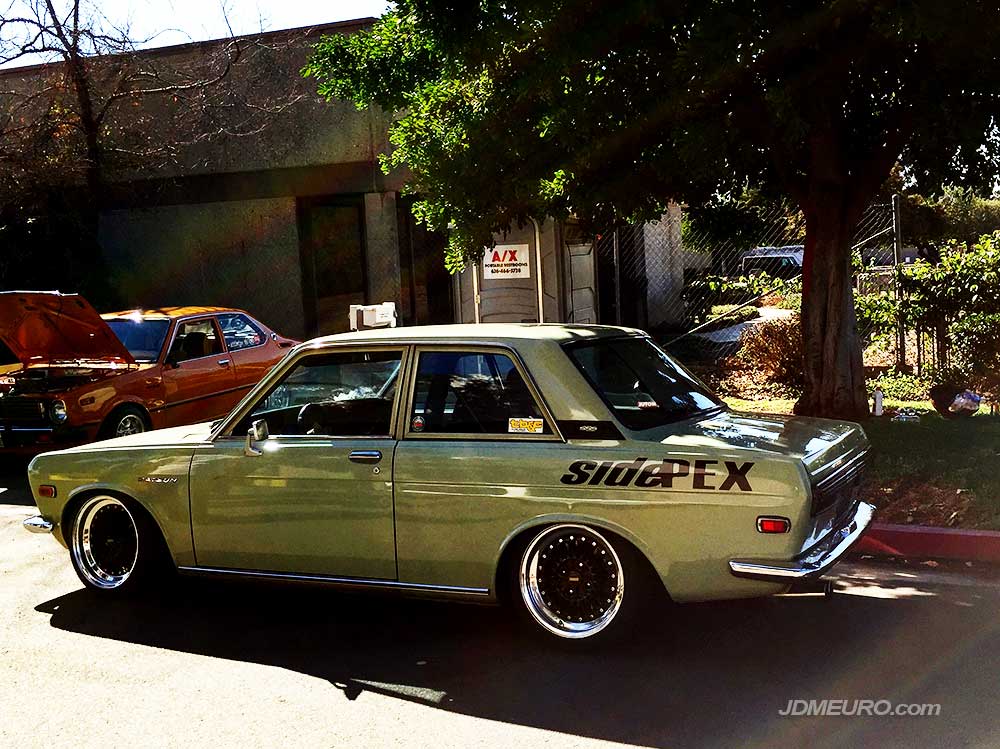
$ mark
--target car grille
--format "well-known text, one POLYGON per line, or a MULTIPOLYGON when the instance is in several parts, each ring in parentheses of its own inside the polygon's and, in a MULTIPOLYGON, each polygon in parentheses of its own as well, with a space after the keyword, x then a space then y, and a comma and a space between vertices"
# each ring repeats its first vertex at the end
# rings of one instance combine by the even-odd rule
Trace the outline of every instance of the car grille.
POLYGON ((14 396, 0 398, 0 422, 15 425, 48 425, 44 401, 14 396))
POLYGON ((812 478, 812 515, 817 515, 842 500, 853 501, 861 482, 867 462, 868 450, 863 450, 847 457, 844 462, 832 469, 821 471, 818 475, 814 474, 812 478))

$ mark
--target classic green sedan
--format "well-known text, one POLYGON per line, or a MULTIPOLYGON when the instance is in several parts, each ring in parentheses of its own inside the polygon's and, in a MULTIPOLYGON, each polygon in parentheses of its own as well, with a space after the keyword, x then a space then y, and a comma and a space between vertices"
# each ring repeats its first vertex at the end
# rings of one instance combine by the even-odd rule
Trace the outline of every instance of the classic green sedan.
POLYGON ((488 602, 512 601, 530 627, 559 638, 579 640, 629 632, 655 597, 681 602, 769 595, 785 591, 798 580, 819 576, 840 559, 871 522, 874 507, 856 498, 856 483, 869 448, 861 427, 848 422, 736 414, 640 330, 595 326, 481 324, 377 330, 321 338, 297 346, 221 421, 147 432, 38 456, 29 467, 29 479, 41 514, 24 522, 34 532, 51 532, 66 548, 83 584, 105 596, 149 587, 167 572, 303 581, 488 602))

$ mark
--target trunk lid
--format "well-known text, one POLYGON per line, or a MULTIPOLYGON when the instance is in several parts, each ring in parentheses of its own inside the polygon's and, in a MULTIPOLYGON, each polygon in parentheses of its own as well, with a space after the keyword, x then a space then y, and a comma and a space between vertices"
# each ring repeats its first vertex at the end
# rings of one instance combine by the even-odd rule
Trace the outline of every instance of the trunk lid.
POLYGON ((863 430, 856 423, 813 418, 773 415, 746 414, 726 411, 714 414, 689 426, 695 434, 723 445, 753 449, 800 459, 810 474, 822 475, 841 464, 844 458, 861 449, 867 450, 868 443, 863 430))
POLYGON ((134 364, 134 359, 107 324, 87 301, 78 295, 55 292, 0 292, 0 340, 17 360, 24 366, 58 362, 87 361, 103 361, 122 364, 134 364))
POLYGON ((676 425, 663 442, 689 443, 692 439, 702 445, 714 445, 720 448, 745 448, 800 460, 809 476, 812 496, 812 514, 817 515, 831 508, 843 509, 851 501, 863 471, 870 444, 862 428, 856 423, 824 419, 775 415, 761 415, 721 411, 696 421, 683 423, 682 428, 676 425))

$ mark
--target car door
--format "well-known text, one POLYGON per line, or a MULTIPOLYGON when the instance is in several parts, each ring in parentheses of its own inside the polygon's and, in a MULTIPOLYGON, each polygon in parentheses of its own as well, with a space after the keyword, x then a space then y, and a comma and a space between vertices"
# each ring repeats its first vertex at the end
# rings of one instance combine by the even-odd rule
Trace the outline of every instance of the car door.
POLYGON ((178 321, 162 370, 163 395, 165 403, 162 422, 164 426, 179 425, 207 421, 224 415, 231 409, 236 388, 234 369, 216 321, 211 316, 178 321))
POLYGON ((400 581, 473 590, 492 588, 497 551, 514 526, 559 504, 558 479, 568 454, 555 424, 517 356, 509 349, 457 345, 419 347, 415 357, 412 393, 405 407, 405 423, 395 460, 395 491, 397 554, 400 581))
POLYGON ((301 575, 387 580, 396 580, 393 493, 394 427, 397 407, 397 384, 407 351, 405 347, 354 347, 302 352, 284 365, 280 377, 240 414, 234 426, 212 443, 196 449, 190 474, 192 531, 198 567, 301 575), (247 430, 263 421, 269 436, 247 448, 247 430))

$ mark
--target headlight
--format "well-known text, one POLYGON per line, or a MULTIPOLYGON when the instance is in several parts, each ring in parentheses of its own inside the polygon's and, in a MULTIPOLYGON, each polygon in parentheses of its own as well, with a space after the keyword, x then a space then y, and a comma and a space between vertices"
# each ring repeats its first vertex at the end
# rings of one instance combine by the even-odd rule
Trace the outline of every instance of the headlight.
POLYGON ((50 407, 50 414, 53 421, 57 423, 64 423, 68 418, 68 414, 65 402, 61 400, 57 400, 52 403, 50 407))

